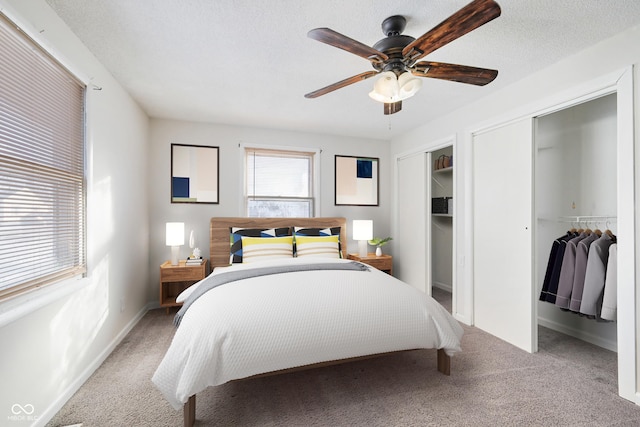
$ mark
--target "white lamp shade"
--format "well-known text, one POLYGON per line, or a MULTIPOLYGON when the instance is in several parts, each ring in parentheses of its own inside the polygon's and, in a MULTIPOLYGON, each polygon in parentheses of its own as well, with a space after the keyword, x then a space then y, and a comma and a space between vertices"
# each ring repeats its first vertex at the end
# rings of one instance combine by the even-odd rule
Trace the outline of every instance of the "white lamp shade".
POLYGON ((373 220, 353 220, 353 240, 362 240, 367 241, 373 238, 373 220))
POLYGON ((422 80, 414 76, 409 72, 405 72, 398 77, 393 71, 381 72, 380 76, 375 83, 373 91, 369 93, 369 96, 376 101, 384 103, 394 103, 409 98, 419 91, 422 84, 422 80))
POLYGON ((386 72, 382 72, 379 78, 375 82, 373 91, 369 95, 374 99, 381 102, 396 102, 393 100, 397 97, 399 89, 398 80, 394 72, 390 71, 386 72))
POLYGON ((184 223, 178 222, 170 222, 166 224, 166 246, 179 246, 184 245, 184 223))
POLYGON ((422 84, 422 80, 414 76, 409 72, 405 72, 398 78, 399 88, 399 98, 402 100, 406 99, 416 94, 420 89, 422 84))

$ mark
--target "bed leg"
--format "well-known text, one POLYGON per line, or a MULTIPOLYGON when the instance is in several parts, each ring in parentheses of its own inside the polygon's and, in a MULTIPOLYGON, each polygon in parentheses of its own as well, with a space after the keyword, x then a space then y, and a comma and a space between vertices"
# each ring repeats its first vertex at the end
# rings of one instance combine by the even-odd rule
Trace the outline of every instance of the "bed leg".
POLYGON ((450 375, 450 370, 451 358, 445 353, 444 349, 437 349, 437 370, 445 375, 450 375))
POLYGON ((184 405, 184 427, 192 427, 195 423, 196 398, 195 394, 190 396, 188 400, 184 405))

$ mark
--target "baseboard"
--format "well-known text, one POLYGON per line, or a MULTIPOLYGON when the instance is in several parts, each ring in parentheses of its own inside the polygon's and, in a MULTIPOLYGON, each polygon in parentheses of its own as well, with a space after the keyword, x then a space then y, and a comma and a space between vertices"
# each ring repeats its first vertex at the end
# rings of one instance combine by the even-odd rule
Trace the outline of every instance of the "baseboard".
POLYGON ((458 313, 454 313, 453 316, 455 319, 463 323, 468 326, 472 326, 471 318, 465 315, 462 315, 458 313))
POLYGON ((451 293, 452 291, 452 285, 446 283, 435 281, 432 283, 432 286, 446 291, 451 293))
POLYGON ((557 322, 540 317, 538 319, 538 325, 545 327, 582 340, 614 352, 617 352, 617 343, 578 329, 572 328, 557 322))
POLYGON ((136 315, 109 344, 89 365, 61 394, 39 417, 33 425, 35 427, 45 426, 62 408, 66 403, 101 365, 116 347, 151 308, 154 303, 147 303, 136 315))

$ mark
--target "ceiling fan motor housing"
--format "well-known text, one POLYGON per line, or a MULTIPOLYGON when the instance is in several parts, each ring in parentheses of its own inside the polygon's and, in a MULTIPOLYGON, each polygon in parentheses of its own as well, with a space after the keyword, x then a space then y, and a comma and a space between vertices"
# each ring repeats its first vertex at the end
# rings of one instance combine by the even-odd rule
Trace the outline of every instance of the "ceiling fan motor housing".
POLYGON ((385 38, 377 42, 373 47, 375 49, 386 54, 389 58, 388 60, 378 63, 372 63, 374 68, 379 71, 393 71, 397 73, 401 73, 407 70, 406 58, 402 54, 402 50, 408 45, 416 39, 406 35, 397 35, 385 38))
POLYGON ((373 48, 386 54, 390 59, 379 63, 372 63, 375 70, 382 71, 392 71, 399 75, 407 70, 407 66, 406 61, 402 54, 402 50, 416 39, 410 36, 400 34, 404 31, 406 24, 406 19, 402 16, 397 15, 386 18, 381 25, 383 33, 388 36, 374 44, 373 48))

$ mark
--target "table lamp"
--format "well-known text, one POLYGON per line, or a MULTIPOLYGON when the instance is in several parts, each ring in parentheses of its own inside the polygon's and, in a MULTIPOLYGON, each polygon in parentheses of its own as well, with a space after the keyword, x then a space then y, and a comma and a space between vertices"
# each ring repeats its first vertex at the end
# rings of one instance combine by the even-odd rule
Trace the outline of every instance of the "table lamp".
POLYGON ((166 225, 166 245, 171 247, 171 265, 179 265, 178 259, 180 246, 184 244, 184 223, 178 222, 167 222, 166 225))
POLYGON ((353 220, 353 239, 358 241, 359 255, 362 258, 366 257, 368 252, 368 241, 373 238, 373 220, 353 220))

